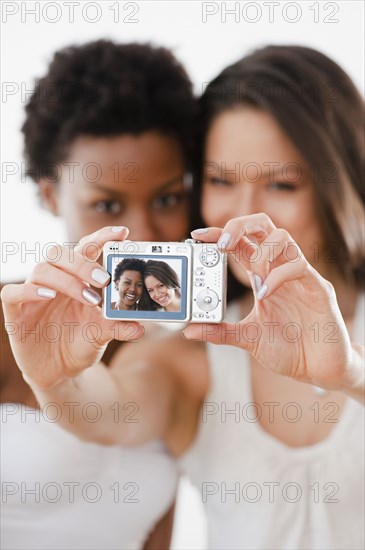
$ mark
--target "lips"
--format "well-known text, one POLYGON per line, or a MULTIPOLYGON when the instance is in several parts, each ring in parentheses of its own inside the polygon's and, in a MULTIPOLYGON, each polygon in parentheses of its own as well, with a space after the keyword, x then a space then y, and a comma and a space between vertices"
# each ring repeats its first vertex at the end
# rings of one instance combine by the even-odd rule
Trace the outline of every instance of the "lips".
POLYGON ((129 301, 135 301, 137 299, 137 295, 136 294, 132 294, 126 293, 124 294, 124 298, 128 300, 129 301))
POLYGON ((157 299, 156 300, 159 304, 163 305, 168 301, 168 297, 166 294, 165 296, 157 299))

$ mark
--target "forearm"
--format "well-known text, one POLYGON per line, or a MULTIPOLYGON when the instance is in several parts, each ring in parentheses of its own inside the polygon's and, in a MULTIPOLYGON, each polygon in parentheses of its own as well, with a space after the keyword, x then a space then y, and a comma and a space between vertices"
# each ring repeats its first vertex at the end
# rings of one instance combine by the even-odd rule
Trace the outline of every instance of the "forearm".
POLYGON ((68 431, 84 440, 104 444, 120 444, 128 439, 128 431, 136 425, 123 422, 120 416, 120 409, 127 403, 133 401, 127 390, 118 384, 110 370, 100 363, 81 372, 78 376, 66 379, 50 387, 43 388, 36 385, 32 380, 25 378, 35 395, 41 408, 47 410, 50 403, 55 404, 57 411, 57 423, 68 431))
POLYGON ((353 355, 348 374, 347 374, 343 389, 343 392, 347 395, 363 404, 365 403, 365 368, 364 357, 365 359, 364 347, 358 344, 352 344, 353 351, 353 355))

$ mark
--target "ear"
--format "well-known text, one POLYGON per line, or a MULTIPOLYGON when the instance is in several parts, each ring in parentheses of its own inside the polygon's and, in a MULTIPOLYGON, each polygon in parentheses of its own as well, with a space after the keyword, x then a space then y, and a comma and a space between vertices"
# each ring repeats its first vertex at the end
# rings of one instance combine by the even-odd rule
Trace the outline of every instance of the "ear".
POLYGON ((48 179, 42 178, 39 182, 39 192, 41 197, 42 205, 55 216, 59 216, 58 191, 58 187, 57 183, 52 182, 48 179))

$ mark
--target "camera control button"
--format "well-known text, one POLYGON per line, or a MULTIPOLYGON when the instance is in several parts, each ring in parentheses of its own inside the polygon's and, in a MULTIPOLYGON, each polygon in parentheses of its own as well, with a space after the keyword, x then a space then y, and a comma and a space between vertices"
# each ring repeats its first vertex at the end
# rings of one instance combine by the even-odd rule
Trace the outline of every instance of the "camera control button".
POLYGON ((195 274, 199 276, 205 275, 205 270, 203 268, 199 267, 197 269, 196 267, 195 274))
POLYGON ((214 310, 218 305, 219 301, 219 298, 217 294, 213 291, 209 289, 208 289, 201 291, 198 295, 196 299, 197 304, 201 310, 205 311, 206 312, 214 310))
POLYGON ((220 256, 218 251, 215 246, 209 245, 205 245, 202 249, 199 256, 201 262, 204 266, 209 267, 213 267, 219 262, 220 256))

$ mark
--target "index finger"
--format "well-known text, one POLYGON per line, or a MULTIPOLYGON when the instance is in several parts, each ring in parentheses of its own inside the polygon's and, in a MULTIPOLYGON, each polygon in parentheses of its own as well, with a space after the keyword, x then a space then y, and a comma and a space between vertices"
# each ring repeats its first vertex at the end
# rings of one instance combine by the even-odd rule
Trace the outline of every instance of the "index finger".
POLYGON ((216 243, 220 237, 222 233, 223 229, 218 227, 209 227, 205 228, 198 229, 191 231, 191 233, 192 237, 199 241, 205 242, 208 243, 216 243))
POLYGON ((271 232, 276 229, 276 227, 268 215, 264 213, 259 213, 246 216, 238 217, 228 221, 223 230, 220 238, 218 242, 218 247, 223 249, 226 251, 233 251, 239 240, 245 237, 249 240, 252 238, 259 244, 264 241, 271 232))
POLYGON ((129 228, 122 226, 108 226, 82 238, 79 243, 75 246, 74 251, 82 255, 86 259, 92 261, 96 261, 100 256, 102 252, 104 244, 110 240, 117 241, 126 239, 129 233, 129 228))

